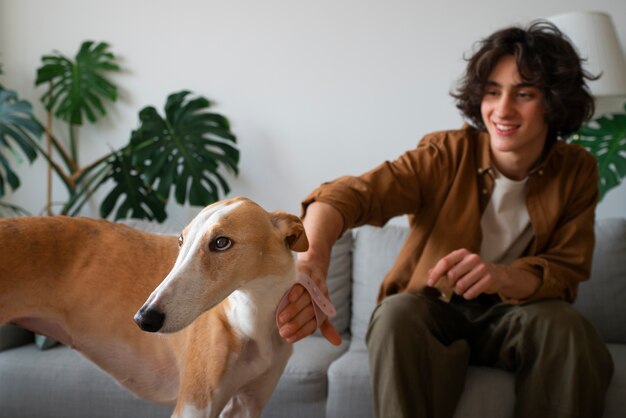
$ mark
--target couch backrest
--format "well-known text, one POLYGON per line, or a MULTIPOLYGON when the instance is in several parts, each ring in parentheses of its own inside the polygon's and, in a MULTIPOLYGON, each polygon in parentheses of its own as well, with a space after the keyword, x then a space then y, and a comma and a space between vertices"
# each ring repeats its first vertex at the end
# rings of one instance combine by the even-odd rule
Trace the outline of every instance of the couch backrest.
POLYGON ((409 228, 396 225, 388 225, 383 228, 368 226, 359 227, 353 231, 354 235, 352 277, 352 306, 351 329, 353 339, 364 340, 371 313, 375 306, 380 284, 383 278, 393 265, 402 245, 406 239, 409 228))
MULTIPOLYGON (((581 284, 578 297, 574 306, 591 321, 605 341, 626 343, 626 283, 626 219, 620 218, 600 219, 596 224, 596 242, 591 279, 581 284)), ((353 231, 354 239, 352 254, 352 303, 350 327, 354 339, 364 340, 370 316, 375 306, 380 283, 382 279, 391 267, 408 233, 408 227, 393 225, 388 225, 383 228, 368 226, 358 228, 353 231)))
POLYGON ((337 314, 331 321, 337 330, 342 334, 348 333, 350 324, 352 287, 351 279, 352 273, 352 257, 353 237, 352 233, 347 232, 336 242, 332 249, 331 260, 327 277, 327 285, 331 300, 335 306, 337 314))
POLYGON ((583 315, 589 319, 606 342, 626 343, 626 218, 608 218, 598 220, 595 227, 596 241, 594 252, 591 279, 580 284, 578 295, 574 305, 583 315))

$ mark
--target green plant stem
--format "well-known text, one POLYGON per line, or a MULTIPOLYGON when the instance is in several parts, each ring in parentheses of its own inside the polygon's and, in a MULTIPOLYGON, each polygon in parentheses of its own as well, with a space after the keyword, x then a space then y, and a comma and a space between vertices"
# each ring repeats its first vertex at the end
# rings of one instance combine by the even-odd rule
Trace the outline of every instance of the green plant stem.
POLYGON ((9 213, 15 216, 33 216, 30 212, 23 208, 19 206, 10 204, 5 202, 0 202, 0 213, 9 213))
MULTIPOLYGON (((48 216, 52 215, 52 196, 53 192, 52 187, 52 164, 49 162, 47 166, 47 190, 46 207, 45 211, 48 216)), ((53 146, 51 136, 52 113, 47 111, 46 146, 46 153, 51 155, 53 146)))
MULTIPOLYGON (((37 123, 41 128, 49 137, 51 142, 54 149, 59 155, 64 163, 66 167, 69 172, 75 172, 78 168, 76 164, 68 154, 66 150, 47 127, 45 127, 38 122, 37 123)), ((51 159, 52 155, 46 152, 42 152, 45 155, 51 159)), ((31 142, 35 146, 39 145, 35 142, 31 142)), ((38 147, 40 151, 44 150, 38 147)))
POLYGON ((89 179, 75 194, 70 197, 61 210, 61 214, 71 216, 77 216, 81 209, 96 191, 101 183, 102 178, 106 176, 111 167, 108 165, 104 165, 100 170, 91 177, 89 179))
POLYGON ((69 129, 70 151, 71 155, 71 159, 74 163, 74 170, 79 166, 77 152, 75 125, 70 123, 68 125, 69 129))
POLYGON ((83 180, 89 173, 100 165, 104 163, 109 159, 110 159, 114 152, 110 152, 110 153, 102 157, 88 165, 79 169, 76 169, 70 178, 74 184, 80 184, 83 180))
POLYGON ((54 149, 60 156, 69 172, 73 172, 77 170, 77 166, 75 162, 71 158, 68 154, 65 149, 51 133, 50 137, 54 149))
POLYGON ((39 143, 33 140, 29 140, 31 145, 38 150, 38 151, 46 160, 48 162, 64 184, 70 193, 72 192, 75 186, 74 185, 71 178, 66 175, 61 166, 58 165, 45 150, 41 147, 39 143))

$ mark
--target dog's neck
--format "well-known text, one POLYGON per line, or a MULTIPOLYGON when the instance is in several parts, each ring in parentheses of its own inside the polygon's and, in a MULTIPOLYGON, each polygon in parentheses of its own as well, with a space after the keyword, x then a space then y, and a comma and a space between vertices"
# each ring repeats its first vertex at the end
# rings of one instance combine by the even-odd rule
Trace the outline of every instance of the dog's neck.
POLYGON ((253 280, 234 292, 228 297, 229 307, 227 315, 231 323, 241 335, 257 340, 272 334, 276 328, 275 315, 276 308, 280 300, 285 293, 295 282, 295 269, 283 276, 271 276, 261 277, 253 280))

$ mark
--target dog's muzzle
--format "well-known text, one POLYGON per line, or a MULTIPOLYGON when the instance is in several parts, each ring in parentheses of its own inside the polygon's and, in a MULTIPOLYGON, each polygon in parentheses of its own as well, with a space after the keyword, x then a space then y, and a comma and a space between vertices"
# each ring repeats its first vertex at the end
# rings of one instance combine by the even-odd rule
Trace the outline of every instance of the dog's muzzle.
POLYGON ((149 308, 144 306, 135 314, 134 319, 136 323, 143 331, 152 332, 157 332, 162 328, 165 321, 165 314, 157 310, 149 308))

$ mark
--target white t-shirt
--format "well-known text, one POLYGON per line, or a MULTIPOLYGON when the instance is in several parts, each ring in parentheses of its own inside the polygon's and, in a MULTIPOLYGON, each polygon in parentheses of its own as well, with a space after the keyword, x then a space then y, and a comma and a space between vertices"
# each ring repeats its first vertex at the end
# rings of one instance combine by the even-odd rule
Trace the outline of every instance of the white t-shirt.
POLYGON ((480 256, 487 262, 501 264, 509 264, 521 255, 533 237, 533 232, 525 202, 527 187, 527 178, 517 181, 509 179, 493 168, 495 183, 491 198, 481 218, 481 226, 483 238, 481 243, 480 256))

